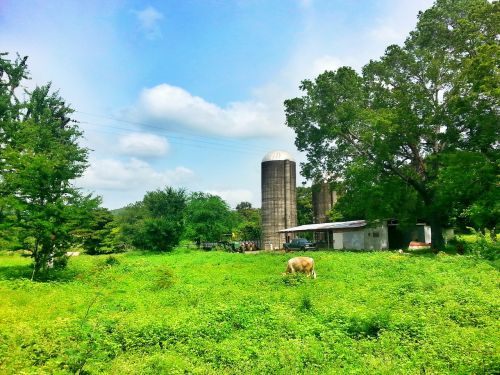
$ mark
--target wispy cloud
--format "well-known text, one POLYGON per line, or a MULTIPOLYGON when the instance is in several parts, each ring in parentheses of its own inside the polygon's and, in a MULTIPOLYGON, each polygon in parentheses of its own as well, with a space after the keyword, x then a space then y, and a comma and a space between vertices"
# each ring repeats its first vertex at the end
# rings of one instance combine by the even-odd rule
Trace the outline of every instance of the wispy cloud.
POLYGON ((368 35, 372 42, 386 47, 391 44, 402 44, 408 35, 411 29, 413 29, 417 20, 416 15, 420 11, 430 7, 435 0, 419 0, 421 1, 405 2, 387 2, 388 11, 384 13, 384 16, 377 19, 376 23, 372 29, 368 30, 368 35))
POLYGON ((157 157, 165 155, 170 150, 170 146, 166 138, 152 134, 146 133, 132 133, 120 137, 118 141, 118 152, 123 155, 142 157, 157 157))
POLYGON ((90 190, 110 190, 131 191, 138 190, 144 192, 169 185, 174 186, 182 186, 188 183, 194 179, 195 175, 193 171, 185 167, 180 166, 173 169, 160 171, 155 170, 149 163, 132 157, 129 161, 124 161, 113 159, 93 159, 90 166, 85 172, 83 176, 76 181, 76 185, 90 190))
POLYGON ((144 34, 148 39, 153 40, 161 38, 162 36, 160 25, 160 21, 164 18, 163 14, 151 6, 149 6, 141 11, 136 12, 137 18, 139 22, 140 28, 144 34))
POLYGON ((244 201, 252 203, 255 206, 260 206, 260 202, 255 202, 253 193, 249 190, 243 189, 236 189, 232 190, 210 190, 205 192, 207 193, 219 196, 226 202, 228 203, 231 208, 235 208, 237 204, 238 204, 244 201))

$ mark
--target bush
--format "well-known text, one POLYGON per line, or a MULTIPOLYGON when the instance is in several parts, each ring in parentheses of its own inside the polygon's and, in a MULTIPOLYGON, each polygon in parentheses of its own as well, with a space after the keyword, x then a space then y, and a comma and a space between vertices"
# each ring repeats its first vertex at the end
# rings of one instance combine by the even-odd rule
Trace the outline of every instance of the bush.
POLYGON ((116 257, 112 256, 110 256, 106 258, 105 263, 106 265, 111 266, 117 265, 121 263, 119 261, 116 257))
POLYGON ((466 253, 467 253, 492 261, 498 260, 500 257, 500 244, 497 242, 493 242, 487 239, 482 233, 475 230, 471 228, 475 236, 475 241, 464 242, 464 246, 466 253))
POLYGON ((175 284, 175 276, 173 272, 169 269, 161 269, 163 270, 159 270, 155 281, 154 288, 157 289, 167 289, 171 287, 175 284))

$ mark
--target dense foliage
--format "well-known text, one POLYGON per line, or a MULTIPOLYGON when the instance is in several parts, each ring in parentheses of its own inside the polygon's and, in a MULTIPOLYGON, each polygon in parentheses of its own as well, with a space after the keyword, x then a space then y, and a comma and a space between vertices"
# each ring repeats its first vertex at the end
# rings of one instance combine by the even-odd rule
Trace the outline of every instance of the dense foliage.
POLYGON ((305 177, 322 180, 326 175, 339 184, 342 195, 339 208, 343 208, 345 216, 372 218, 391 217, 406 220, 424 219, 431 225, 433 247, 443 247, 442 228, 456 218, 467 218, 477 225, 494 229, 498 222, 500 210, 498 197, 500 109, 500 46, 498 42, 500 31, 500 3, 483 0, 437 0, 432 8, 419 14, 417 26, 402 46, 390 45, 382 57, 365 65, 361 75, 347 66, 321 74, 314 80, 303 80, 301 87, 305 96, 285 101, 288 126, 296 131, 296 146, 307 153, 307 163, 302 167, 305 177))
POLYGON ((98 206, 98 200, 81 195, 71 182, 82 174, 86 167, 88 150, 80 146, 78 142, 82 134, 77 124, 69 118, 73 111, 56 92, 51 92, 50 84, 27 91, 19 99, 27 74, 26 58, 10 61, 5 54, 0 54, 0 231, 0 238, 5 233, 17 247, 22 247, 30 250, 34 261, 33 277, 45 271, 49 265, 57 264, 64 265, 64 254, 74 242, 73 230, 83 226, 88 217, 87 212, 98 206))
POLYGON ((223 199, 218 196, 206 193, 196 192, 189 196, 185 214, 186 226, 186 238, 194 241, 209 242, 217 242, 231 237, 233 227, 235 223, 235 218, 228 205, 223 199))
POLYGON ((31 283, 29 261, 16 255, 0 254, 0 373, 67 374, 71 373, 152 374, 297 374, 301 373, 318 374, 491 374, 500 373, 498 273, 490 264, 473 256, 427 255, 401 255, 390 252, 359 253, 345 252, 314 252, 318 279, 282 276, 289 255, 279 254, 259 254, 253 255, 180 251, 166 254, 128 253, 111 256, 82 256, 72 259, 67 270, 61 271, 53 282, 31 283))
POLYGON ((182 189, 176 189, 169 187, 164 188, 166 189, 147 192, 142 201, 130 205, 121 210, 117 217, 124 243, 127 243, 137 248, 155 251, 171 251, 180 241, 184 232, 184 217, 186 206, 186 192, 182 189))
POLYGON ((236 228, 233 232, 238 240, 243 240, 256 241, 260 240, 261 236, 261 210, 257 208, 252 207, 251 203, 247 202, 242 202, 236 206, 236 228))
POLYGON ((304 225, 313 223, 313 217, 312 194, 312 187, 298 186, 296 190, 297 198, 297 219, 298 225, 304 225))
MULTIPOLYGON (((82 231, 86 238, 84 246, 91 245, 97 240, 102 248, 98 251, 86 251, 90 254, 109 252, 118 252, 131 247, 143 250, 172 250, 182 239, 198 243, 207 242, 212 243, 231 240, 259 240, 261 236, 261 220, 260 209, 253 208, 249 202, 241 202, 233 212, 221 197, 201 192, 196 192, 188 194, 182 189, 178 190, 168 187, 162 190, 147 193, 143 200, 114 211, 115 220, 108 223, 94 219, 93 227, 95 231, 82 231)), ((107 220, 108 216, 99 210, 96 216, 107 220)))
POLYGON ((96 209, 92 210, 88 213, 89 218, 87 227, 75 230, 72 234, 81 240, 80 245, 86 253, 91 255, 112 253, 122 251, 124 250, 124 244, 119 242, 119 229, 113 215, 110 210, 98 206, 96 209))

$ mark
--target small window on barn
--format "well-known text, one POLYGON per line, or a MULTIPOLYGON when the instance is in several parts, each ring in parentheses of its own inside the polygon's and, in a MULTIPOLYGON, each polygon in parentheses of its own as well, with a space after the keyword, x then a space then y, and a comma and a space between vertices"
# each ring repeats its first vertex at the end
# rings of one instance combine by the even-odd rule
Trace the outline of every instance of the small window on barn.
POLYGON ((372 234, 374 238, 378 238, 379 236, 379 232, 373 232, 373 234, 372 234))

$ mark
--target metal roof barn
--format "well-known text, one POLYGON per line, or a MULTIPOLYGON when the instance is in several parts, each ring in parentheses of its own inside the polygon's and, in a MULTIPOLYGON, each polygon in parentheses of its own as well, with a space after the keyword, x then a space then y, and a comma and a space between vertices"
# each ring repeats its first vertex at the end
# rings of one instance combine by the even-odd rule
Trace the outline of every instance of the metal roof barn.
POLYGON ((328 249, 365 250, 388 249, 388 237, 387 222, 385 221, 370 224, 364 220, 354 220, 356 221, 336 222, 304 225, 286 228, 279 231, 281 233, 295 233, 306 232, 325 233, 326 236, 322 236, 323 240, 326 237, 326 243, 320 244, 328 249))
POLYGON ((296 227, 288 228, 278 231, 281 232, 287 233, 290 232, 309 232, 313 231, 314 232, 344 229, 365 227, 368 223, 364 220, 355 220, 357 221, 336 222, 313 224, 302 225, 296 227))

